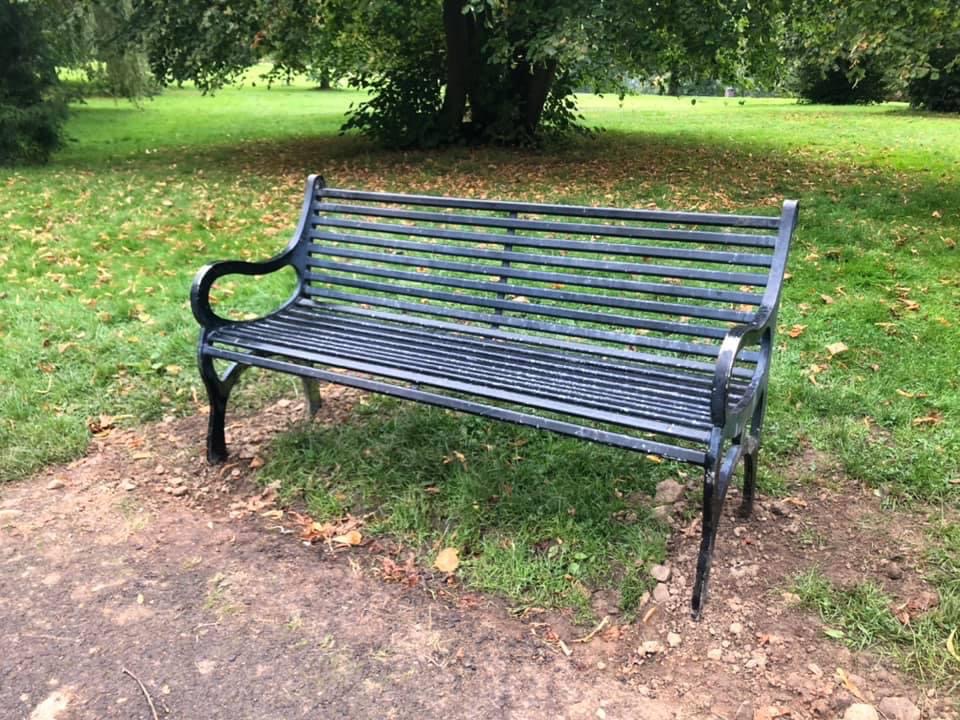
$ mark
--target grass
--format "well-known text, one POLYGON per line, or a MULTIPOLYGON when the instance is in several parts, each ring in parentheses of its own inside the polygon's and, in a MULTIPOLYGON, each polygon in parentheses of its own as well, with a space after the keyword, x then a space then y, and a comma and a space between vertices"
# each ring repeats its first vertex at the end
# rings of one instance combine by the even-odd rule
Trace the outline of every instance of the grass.
MULTIPOLYGON (((453 148, 439 152, 383 152, 336 132, 353 92, 316 92, 307 86, 249 86, 205 97, 188 88, 170 90, 139 108, 100 99, 75 107, 67 130, 75 140, 46 167, 7 170, 0 180, 0 483, 81 454, 89 439, 88 423, 105 414, 126 425, 195 411, 204 405, 193 359, 196 330, 186 298, 195 269, 212 258, 269 256, 282 247, 295 223, 305 174, 321 170, 335 185, 570 202, 774 212, 783 197, 798 197, 803 205, 781 315, 761 480, 771 489, 784 481, 778 470, 811 446, 835 459, 849 478, 878 487, 888 502, 956 503, 960 473, 960 377, 956 371, 960 296, 960 125, 955 118, 909 112, 903 105, 834 109, 777 100, 638 98, 581 98, 588 123, 609 128, 599 138, 545 151, 453 148), (826 346, 839 342, 849 349, 833 356, 826 346)), ((317 514, 374 508, 378 526, 428 550, 448 541, 464 549, 463 572, 474 586, 504 593, 521 603, 567 604, 585 611, 588 587, 615 587, 628 608, 645 586, 633 559, 653 560, 663 555, 663 530, 630 498, 650 492, 656 480, 683 468, 510 427, 375 399, 355 420, 336 430, 301 430, 279 438, 264 473, 286 481, 288 493, 302 493, 317 514)), ((291 276, 222 283, 217 294, 236 316, 268 309, 289 292, 291 276)), ((234 396, 242 406, 296 387, 276 375, 249 375, 234 396)), ((960 591, 938 575, 940 592, 955 599, 960 591)))
POLYGON ((288 494, 304 499, 312 515, 326 517, 373 512, 374 518, 368 522, 373 532, 387 530, 432 555, 447 545, 459 548, 463 557, 462 572, 469 583, 479 589, 497 592, 525 605, 574 607, 585 616, 589 611, 589 588, 612 586, 619 591, 624 607, 630 609, 647 586, 644 570, 650 562, 664 557, 665 529, 651 518, 646 500, 665 471, 640 455, 615 451, 590 443, 572 443, 559 437, 420 406, 408 407, 395 400, 375 399, 359 407, 354 420, 341 426, 293 431, 276 440, 263 479, 281 481, 288 494))
POLYGON ((950 637, 956 644, 960 626, 960 526, 943 520, 931 530, 931 543, 928 552, 928 578, 939 591, 939 604, 931 610, 911 618, 909 626, 902 624, 890 609, 898 604, 873 582, 865 582, 849 587, 839 587, 830 581, 819 568, 812 568, 795 579, 794 589, 804 604, 818 612, 827 625, 826 632, 857 650, 868 647, 894 657, 905 669, 929 683, 944 685, 948 697, 960 688, 960 659, 947 643, 950 637))

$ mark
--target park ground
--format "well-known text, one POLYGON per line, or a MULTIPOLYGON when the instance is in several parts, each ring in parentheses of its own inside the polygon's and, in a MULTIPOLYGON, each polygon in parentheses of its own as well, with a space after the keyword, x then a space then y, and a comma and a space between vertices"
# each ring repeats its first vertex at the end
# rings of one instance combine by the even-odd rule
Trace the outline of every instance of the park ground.
MULTIPOLYGON (((247 86, 211 98, 176 89, 140 108, 98 100, 75 109, 70 129, 76 140, 47 168, 9 171, 0 190, 0 335, 5 349, 0 358, 0 653, 0 716, 18 718, 287 718, 323 711, 353 718, 398 717, 840 717, 852 703, 875 704, 886 717, 954 717, 960 670, 960 575, 958 378, 960 130, 955 118, 917 114, 898 106, 837 109, 749 99, 583 98, 587 119, 609 131, 549 152, 453 149, 435 153, 387 153, 335 133, 350 93, 247 86), (185 299, 194 270, 212 258, 268 256, 281 247, 294 223, 304 176, 318 170, 340 186, 604 204, 773 212, 784 197, 800 197, 802 209, 783 308, 761 480, 764 493, 752 520, 724 519, 705 619, 693 624, 685 611, 696 544, 697 478, 687 469, 555 437, 327 388, 325 410, 316 424, 298 422, 299 399, 290 381, 253 373, 241 382, 229 431, 234 460, 215 469, 202 461, 204 406, 191 355, 196 331, 185 299), (685 489, 664 520, 653 516, 653 495, 666 479, 685 489), (433 566, 443 547, 461 549, 459 568, 448 574, 433 566), (660 589, 649 575, 652 564, 669 566, 669 578, 660 589), (333 532, 359 542, 331 542, 333 532)), ((283 278, 218 288, 236 315, 266 310, 288 290, 283 278)))

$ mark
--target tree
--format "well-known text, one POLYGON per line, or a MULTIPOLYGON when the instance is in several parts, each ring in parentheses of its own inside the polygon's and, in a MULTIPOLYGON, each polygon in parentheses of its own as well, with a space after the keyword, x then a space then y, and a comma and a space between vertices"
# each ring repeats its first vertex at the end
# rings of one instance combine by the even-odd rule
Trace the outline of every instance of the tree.
POLYGON ((12 0, 0 0, 0 34, 3 38, 0 48, 0 164, 10 164, 18 162, 46 162, 52 152, 62 144, 64 123, 66 118, 66 105, 60 92, 53 52, 42 35, 40 21, 32 5, 12 0))
POLYGON ((217 88, 263 57, 271 56, 284 69, 344 72, 352 86, 371 92, 371 98, 354 108, 346 124, 394 146, 424 146, 463 141, 525 143, 578 127, 572 90, 583 83, 617 86, 628 73, 645 74, 668 68, 678 77, 707 72, 723 79, 740 80, 747 68, 759 74, 774 67, 776 4, 733 0, 661 0, 655 3, 624 0, 372 0, 362 3, 341 0, 135 0, 135 31, 146 47, 154 73, 166 82, 195 81, 203 90, 217 88))
POLYGON ((868 58, 861 59, 859 69, 859 77, 854 76, 850 63, 845 57, 837 57, 829 67, 821 68, 818 64, 812 63, 802 65, 798 68, 797 89, 801 98, 814 103, 839 104, 866 104, 882 102, 886 99, 888 93, 884 72, 875 62, 868 58))
MULTIPOLYGON (((893 88, 904 90, 925 87, 942 75, 960 66, 960 0, 890 0, 882 3, 871 0, 852 0, 840 3, 829 0, 796 0, 789 4, 785 20, 786 54, 804 65, 827 69, 839 62, 846 63, 848 77, 855 83, 865 77, 869 67, 882 68, 893 88)), ((960 92, 960 86, 946 86, 942 89, 948 93, 960 92)), ((915 106, 928 104, 910 95, 915 106)), ((960 105, 960 96, 954 102, 960 105)))

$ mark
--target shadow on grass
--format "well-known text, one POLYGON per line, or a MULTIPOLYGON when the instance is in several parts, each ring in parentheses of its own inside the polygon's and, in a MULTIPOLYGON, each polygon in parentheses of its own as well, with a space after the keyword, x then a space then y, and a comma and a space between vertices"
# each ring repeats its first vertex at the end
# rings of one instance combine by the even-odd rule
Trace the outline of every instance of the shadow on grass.
POLYGON ((365 516, 374 529, 389 532, 403 544, 427 555, 428 565, 439 548, 451 545, 459 550, 466 575, 475 588, 499 592, 519 602, 540 605, 571 605, 585 611, 589 604, 589 588, 614 587, 625 610, 632 609, 647 586, 646 567, 664 557, 666 528, 650 515, 650 501, 657 481, 691 468, 673 463, 655 464, 637 453, 375 396, 346 422, 332 427, 304 426, 274 439, 262 477, 267 481, 279 481, 287 500, 301 498, 313 516, 323 521, 347 515, 365 516))

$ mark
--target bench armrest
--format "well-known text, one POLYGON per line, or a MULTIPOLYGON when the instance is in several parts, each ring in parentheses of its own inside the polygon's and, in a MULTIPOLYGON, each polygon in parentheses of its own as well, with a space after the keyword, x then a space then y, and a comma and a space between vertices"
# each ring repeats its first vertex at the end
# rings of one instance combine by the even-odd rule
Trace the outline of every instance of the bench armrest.
POLYGON ((210 304, 209 293, 214 283, 221 277, 232 274, 252 276, 268 274, 293 264, 291 252, 285 252, 268 260, 261 262, 252 262, 237 260, 222 261, 206 265, 200 269, 194 279, 190 292, 191 308, 194 316, 201 326, 210 329, 233 322, 216 314, 210 304))
POLYGON ((738 426, 741 422, 743 414, 751 408, 758 391, 762 389, 767 380, 773 341, 773 329, 775 321, 775 314, 764 308, 753 322, 736 326, 730 329, 723 340, 717 359, 712 387, 711 409, 712 421, 715 427, 727 428, 731 421, 738 426), (743 349, 760 344, 760 354, 752 376, 743 396, 734 407, 730 407, 729 394, 731 377, 738 357, 743 349))

